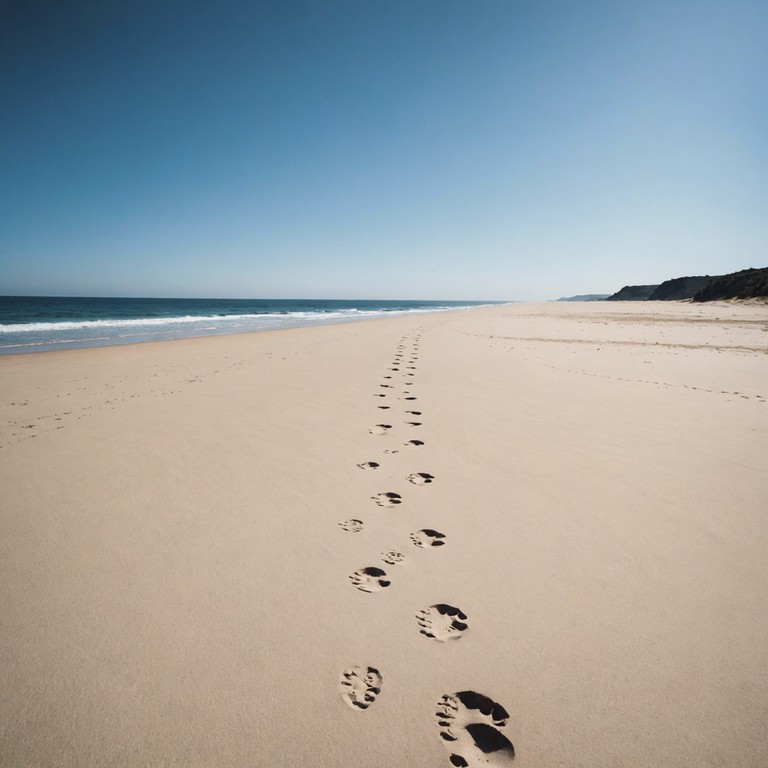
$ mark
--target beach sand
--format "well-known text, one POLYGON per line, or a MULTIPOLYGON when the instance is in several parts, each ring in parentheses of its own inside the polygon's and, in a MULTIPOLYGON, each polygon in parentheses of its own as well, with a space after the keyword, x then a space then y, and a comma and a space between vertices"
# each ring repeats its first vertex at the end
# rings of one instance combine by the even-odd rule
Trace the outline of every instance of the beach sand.
POLYGON ((513 743, 518 767, 768 766, 768 307, 757 305, 559 303, 509 305, 320 327, 0 358, 0 766, 12 768, 67 766, 350 766, 432 766, 509 764, 513 743))

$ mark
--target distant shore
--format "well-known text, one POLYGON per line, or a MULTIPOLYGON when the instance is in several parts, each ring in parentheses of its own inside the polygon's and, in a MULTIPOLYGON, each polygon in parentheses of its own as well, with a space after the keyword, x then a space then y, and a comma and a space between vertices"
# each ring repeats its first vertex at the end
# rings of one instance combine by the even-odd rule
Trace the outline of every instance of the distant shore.
POLYGON ((280 766, 374 768, 389 765, 441 768, 487 758, 474 739, 482 737, 498 765, 528 766, 583 765, 638 768, 766 765, 768 636, 765 623, 768 430, 768 308, 760 305, 604 302, 523 304, 387 317, 364 322, 0 357, 0 766, 280 766))

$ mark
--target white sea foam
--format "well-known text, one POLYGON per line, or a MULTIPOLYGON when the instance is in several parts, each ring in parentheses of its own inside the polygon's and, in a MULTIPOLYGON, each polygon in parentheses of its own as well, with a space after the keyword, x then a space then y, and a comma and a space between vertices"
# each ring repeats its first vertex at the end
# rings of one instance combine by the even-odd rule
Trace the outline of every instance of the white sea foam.
POLYGON ((293 317, 297 319, 314 316, 320 319, 336 314, 343 317, 344 312, 332 313, 320 313, 293 312, 289 313, 272 313, 229 315, 224 316, 216 315, 164 317, 121 319, 111 319, 80 321, 38 322, 14 324, 0 324, 0 333, 39 332, 50 332, 96 328, 145 327, 177 325, 196 323, 214 322, 218 324, 238 323, 247 320, 266 320, 293 317))
POLYGON ((36 322, 15 324, 0 324, 0 354, 8 354, 78 347, 99 346, 257 331, 362 320, 401 315, 440 312, 492 305, 467 305, 405 308, 399 309, 361 309, 355 308, 327 310, 237 314, 233 315, 209 315, 96 320, 36 322))
POLYGON ((209 323, 215 323, 212 328, 266 323, 289 322, 308 319, 317 322, 326 322, 334 319, 376 317, 404 314, 432 312, 467 308, 471 307, 432 307, 389 310, 360 310, 355 308, 326 311, 298 311, 279 313, 263 313, 228 315, 213 315, 141 318, 127 319, 106 319, 96 320, 39 322, 12 324, 0 324, 0 334, 15 333, 54 333, 62 331, 94 329, 156 327, 209 323))

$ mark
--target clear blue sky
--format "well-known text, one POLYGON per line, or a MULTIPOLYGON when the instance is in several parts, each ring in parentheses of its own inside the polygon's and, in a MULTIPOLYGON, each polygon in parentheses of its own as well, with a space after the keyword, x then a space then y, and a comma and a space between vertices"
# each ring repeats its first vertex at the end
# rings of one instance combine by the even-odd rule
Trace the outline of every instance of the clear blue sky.
POLYGON ((651 283, 679 275, 721 273, 768 264, 768 8, 767 0, 600 0, 323 2, 172 0, 9 0, 3 3, 0 34, 0 293, 64 295, 476 299, 538 299, 585 292, 611 292, 628 283, 651 283))

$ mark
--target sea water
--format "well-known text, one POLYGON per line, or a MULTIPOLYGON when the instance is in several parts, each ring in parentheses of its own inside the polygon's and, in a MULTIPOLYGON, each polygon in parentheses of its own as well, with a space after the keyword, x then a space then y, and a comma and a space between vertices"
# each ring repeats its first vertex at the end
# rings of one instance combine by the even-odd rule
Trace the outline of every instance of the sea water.
POLYGON ((495 302, 265 299, 170 299, 148 298, 0 297, 0 354, 46 351, 56 349, 110 345, 344 322, 416 312, 431 312, 487 305, 495 302))

